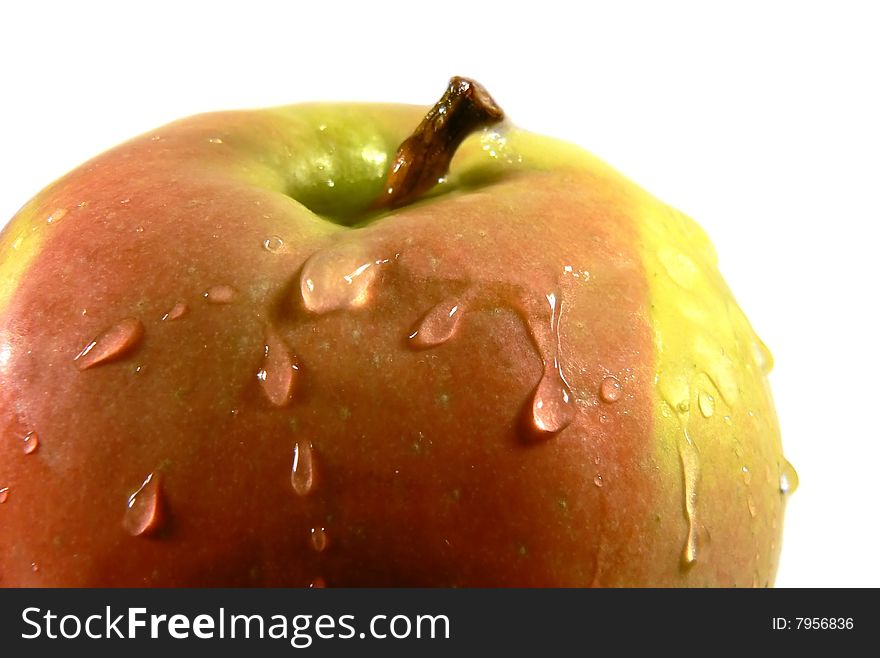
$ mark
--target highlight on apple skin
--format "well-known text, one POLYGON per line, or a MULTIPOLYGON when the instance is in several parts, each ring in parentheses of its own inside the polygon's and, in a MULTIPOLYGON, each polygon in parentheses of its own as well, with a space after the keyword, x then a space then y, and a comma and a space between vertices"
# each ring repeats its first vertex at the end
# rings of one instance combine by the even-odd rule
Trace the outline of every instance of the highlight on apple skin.
POLYGON ((785 504, 798 479, 784 456, 766 375, 773 363, 718 271, 715 251, 701 229, 582 149, 517 128, 476 81, 456 77, 435 107, 365 104, 312 104, 194 116, 157 129, 98 156, 55 182, 26 204, 0 235, 0 584, 8 586, 769 586, 777 569, 785 504))

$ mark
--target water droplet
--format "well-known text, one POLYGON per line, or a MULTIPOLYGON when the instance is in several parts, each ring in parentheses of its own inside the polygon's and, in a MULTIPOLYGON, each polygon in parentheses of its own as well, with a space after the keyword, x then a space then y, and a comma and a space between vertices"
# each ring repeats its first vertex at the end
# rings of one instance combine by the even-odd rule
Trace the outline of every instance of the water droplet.
POLYGON ((325 579, 321 577, 317 577, 311 581, 308 588, 326 588, 327 586, 325 579))
POLYGON ((757 515, 757 509, 755 501, 753 497, 749 496, 747 500, 748 509, 751 516, 754 519, 757 515))
POLYGON ((786 460, 784 460, 779 480, 779 490, 781 494, 786 495, 793 494, 797 489, 799 485, 799 478, 792 464, 786 460))
POLYGON ((688 412, 690 407, 689 402, 688 400, 683 400, 678 403, 677 407, 678 411, 682 413, 686 413, 688 412))
POLYGON ((716 345, 711 345, 707 341, 699 340, 695 342, 695 349, 709 366, 705 371, 706 375, 720 393, 724 401, 731 406, 735 405, 739 398, 739 388, 737 380, 737 367, 729 357, 724 354, 722 348, 716 345))
POLYGON ((208 289, 203 295, 208 302, 214 304, 227 304, 233 302, 237 294, 235 289, 228 285, 217 285, 208 289))
POLYGON ((550 434, 557 433, 569 425, 574 417, 575 410, 572 400, 571 391, 559 372, 558 367, 555 366, 546 370, 535 392, 532 405, 532 413, 535 425, 538 430, 550 434))
POLYGON ((382 261, 373 260, 365 256, 363 245, 351 243, 341 245, 335 248, 321 250, 312 255, 303 266, 300 278, 301 296, 307 310, 316 313, 324 313, 343 308, 355 308, 363 306, 368 299, 370 287, 378 273, 378 266, 382 261))
POLYGON ((38 572, 40 568, 38 564, 39 563, 33 562, 31 564, 31 569, 34 573, 38 572))
POLYGON ((704 391, 701 391, 698 396, 698 405, 701 413, 705 418, 709 418, 714 414, 715 406, 715 401, 713 396, 704 391))
POLYGON ((318 552, 322 552, 325 551, 329 544, 329 537, 324 527, 312 527, 310 534, 310 542, 314 550, 318 552))
POLYGON ((87 344, 74 359, 78 369, 83 370, 120 357, 130 352, 140 341, 144 334, 144 327, 140 320, 133 318, 125 318, 102 333, 87 344))
POLYGON ((622 393, 622 387, 620 382, 615 376, 607 376, 602 380, 600 387, 600 395, 603 401, 610 403, 613 403, 621 399, 622 393))
POLYGON ((298 366, 292 352, 277 333, 271 329, 266 332, 263 364, 257 376, 265 395, 272 404, 278 406, 286 405, 292 397, 298 372, 298 366))
POLYGON ((6 369, 13 355, 13 347, 11 343, 4 340, 0 344, 0 372, 6 369))
POLYGON ((65 216, 69 211, 65 208, 56 208, 47 218, 46 222, 49 224, 60 222, 65 216))
MULTIPOLYGON (((672 371, 665 372, 658 372, 654 377, 654 384, 661 398, 669 407, 671 411, 684 413, 689 409, 689 401, 692 395, 690 379, 685 373, 672 371), (680 408, 680 403, 684 402, 684 412, 680 408)), ((658 340, 662 340, 661 336, 658 340)))
POLYGON ((9 495, 9 488, 7 487, 2 487, 4 488, 0 488, 0 504, 1 504, 5 503, 8 499, 9 495))
POLYGON ((123 526, 128 533, 133 536, 141 536, 151 534, 157 530, 161 522, 162 512, 161 492, 159 478, 152 472, 143 482, 139 488, 128 498, 127 505, 123 519, 123 526))
POLYGON ((744 465, 741 470, 742 470, 744 480, 746 485, 750 485, 751 483, 752 476, 749 468, 744 465))
POLYGON ((603 487, 604 483, 603 479, 601 475, 597 474, 594 478, 593 481, 595 486, 600 488, 603 487))
POLYGON ((26 434, 23 438, 23 452, 27 455, 34 453, 39 446, 39 437, 37 433, 33 431, 26 434))
POLYGON ((765 375, 770 374, 774 365, 774 361, 771 353, 765 344, 757 336, 753 346, 756 363, 765 375))
POLYGON ((670 248, 665 248, 658 251, 658 258, 666 271, 672 280, 683 288, 688 289, 694 286, 700 274, 700 270, 693 260, 685 254, 677 250, 670 248))
POLYGON ((303 496, 308 494, 314 489, 315 483, 315 470, 313 449, 311 444, 297 442, 294 446, 294 452, 293 463, 291 473, 291 483, 293 488, 296 493, 303 496))
POLYGON ((438 346, 449 340, 455 333, 459 325, 462 315, 462 308, 460 304, 454 301, 447 300, 433 307, 424 317, 419 324, 417 329, 409 335, 410 345, 417 349, 424 349, 438 346))
POLYGON ((564 430, 573 420, 576 412, 571 391, 562 373, 559 361, 560 342, 559 331, 559 319, 561 315, 561 304, 557 313, 557 296, 553 292, 545 296, 550 308, 550 331, 554 338, 552 358, 544 358, 544 373, 533 395, 532 408, 532 418, 536 429, 543 433, 545 438, 564 430))
POLYGON ((684 440, 680 443, 679 452, 682 466, 684 485, 684 510, 688 525, 688 531, 682 557, 682 563, 685 568, 692 566, 697 561, 697 486, 699 478, 699 456, 696 447, 686 429, 683 429, 684 440))
POLYGON ((276 235, 273 235, 263 241, 263 248, 267 251, 273 253, 277 253, 281 251, 284 246, 284 242, 282 238, 276 235))
POLYGON ((183 302, 179 301, 166 313, 161 317, 162 321, 171 320, 176 320, 185 315, 188 310, 188 306, 183 302))
POLYGON ((209 142, 213 144, 223 144, 223 140, 221 138, 217 137, 213 137, 208 139, 209 142))

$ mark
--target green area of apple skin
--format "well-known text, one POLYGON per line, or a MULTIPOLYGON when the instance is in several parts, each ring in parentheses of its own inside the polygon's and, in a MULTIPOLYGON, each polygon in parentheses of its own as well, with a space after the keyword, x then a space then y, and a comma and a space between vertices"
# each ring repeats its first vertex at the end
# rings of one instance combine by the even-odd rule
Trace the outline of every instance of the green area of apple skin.
POLYGON ((95 158, 37 195, 0 234, 0 420, 5 439, 0 450, 0 487, 9 487, 1 511, 0 576, 4 585, 307 585, 318 577, 333 585, 551 586, 626 585, 765 585, 776 571, 783 502, 777 487, 782 458, 769 393, 746 345, 753 335, 740 320, 688 325, 679 309, 711 299, 734 303, 726 288, 694 282, 700 296, 671 281, 657 254, 667 242, 697 263, 697 279, 718 275, 701 232, 684 218, 664 242, 669 209, 580 149, 505 126, 475 134, 462 145, 445 180, 422 201, 392 212, 370 212, 396 148, 425 112, 425 107, 354 105, 316 105, 203 115, 162 127, 95 158), (367 262, 388 261, 367 299, 356 307, 315 314, 302 306, 299 275, 312 254, 348 245, 367 262), (548 358, 541 345, 550 292, 562 298, 561 360, 578 411, 570 426, 546 441, 523 442, 520 425, 548 358), (713 360, 682 339, 682 328, 711 337, 721 348, 736 340, 738 407, 722 414, 723 395, 709 433, 696 415, 669 417, 667 382, 698 405, 699 362, 713 360), (301 369, 290 405, 268 404, 257 380, 269 326, 295 351, 301 369), (454 339, 426 352, 409 349, 407 336, 433 305, 472 291, 477 299, 454 339), (141 318, 146 338, 123 358, 80 372, 72 360, 87 342, 124 317, 141 318), (166 515, 152 537, 130 537, 122 528, 126 501, 150 473, 160 474, 166 515), (300 497, 290 488, 293 447, 307 444, 315 450, 315 491, 300 497), (702 469, 689 510, 688 474, 681 469, 682 426, 697 438, 702 469), (236 289, 231 304, 209 304, 203 293, 220 284, 236 289), (609 404, 598 393, 609 375, 622 381, 622 398, 609 404), (312 527, 325 528, 331 544, 319 553, 308 542, 312 527), (40 448, 25 456, 15 438, 39 431, 40 448), (181 300, 190 310, 173 323, 161 318, 181 300), (698 546, 693 564, 681 564, 691 538, 698 546), (285 246, 272 252, 263 245, 277 236, 285 246), (744 463, 758 475, 744 485, 744 463))

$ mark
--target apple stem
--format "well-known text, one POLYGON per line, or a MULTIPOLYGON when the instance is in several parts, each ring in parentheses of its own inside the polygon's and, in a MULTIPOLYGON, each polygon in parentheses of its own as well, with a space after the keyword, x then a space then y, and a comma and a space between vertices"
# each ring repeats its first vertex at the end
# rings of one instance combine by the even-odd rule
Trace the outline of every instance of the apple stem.
POLYGON ((482 85, 471 79, 456 76, 451 79, 445 93, 426 115, 412 134, 399 146, 388 174, 382 194, 375 204, 375 208, 395 208, 411 202, 434 186, 447 172, 455 152, 466 137, 477 129, 497 123, 504 119, 504 113, 482 85))

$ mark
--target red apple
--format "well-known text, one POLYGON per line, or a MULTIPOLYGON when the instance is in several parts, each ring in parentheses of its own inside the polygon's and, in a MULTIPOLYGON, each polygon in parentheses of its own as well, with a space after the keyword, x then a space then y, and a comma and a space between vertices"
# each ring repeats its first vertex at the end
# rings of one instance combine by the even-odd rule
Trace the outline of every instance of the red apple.
POLYGON ((45 189, 23 208, 0 235, 0 582, 7 586, 360 586, 630 586, 767 585, 776 571, 785 495, 796 483, 782 452, 766 378, 770 360, 718 273, 712 248, 698 227, 580 149, 513 128, 485 91, 471 81, 456 79, 433 110, 410 106, 320 104, 197 116, 160 128, 97 157, 45 189))

